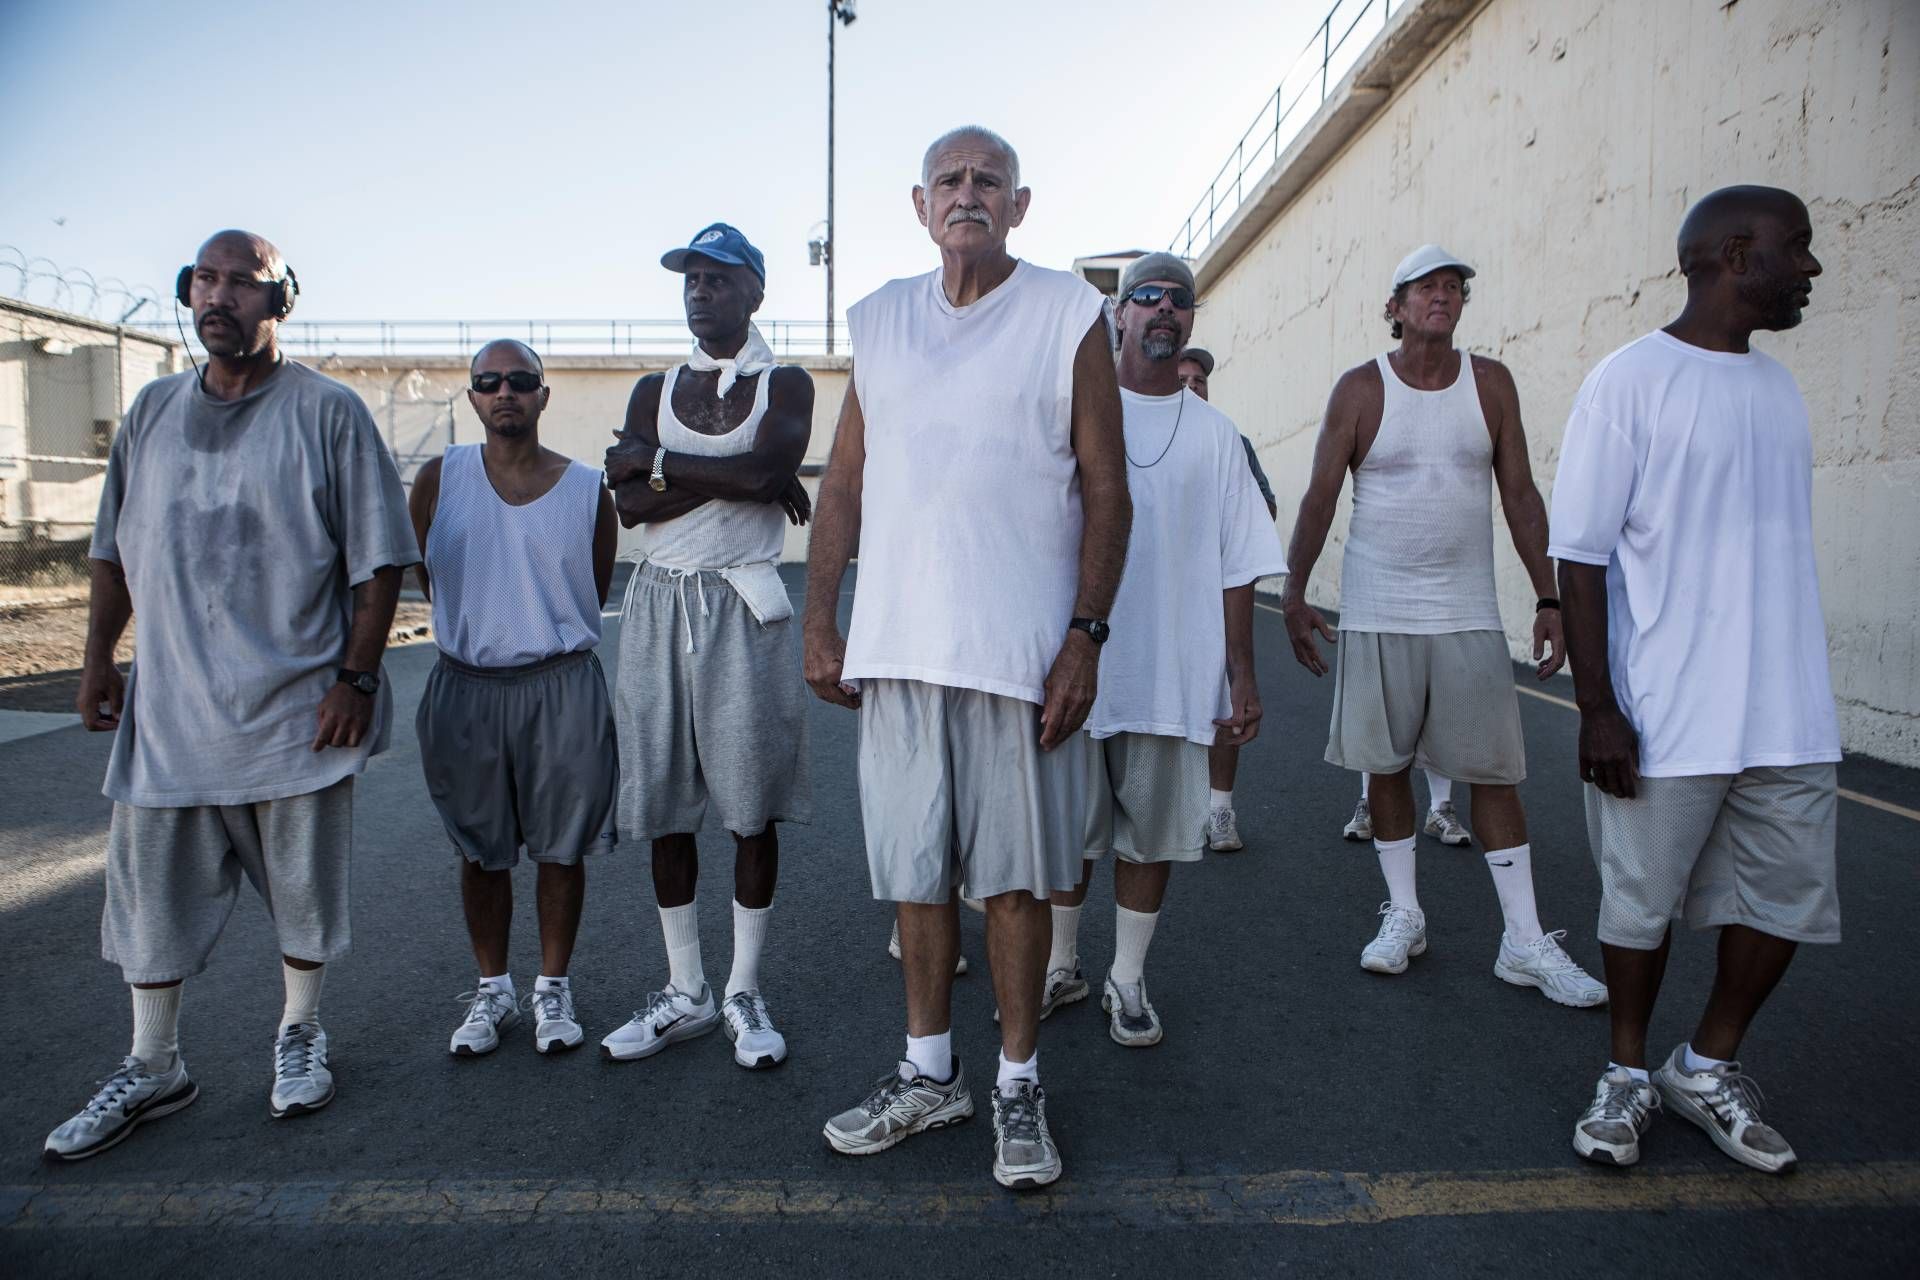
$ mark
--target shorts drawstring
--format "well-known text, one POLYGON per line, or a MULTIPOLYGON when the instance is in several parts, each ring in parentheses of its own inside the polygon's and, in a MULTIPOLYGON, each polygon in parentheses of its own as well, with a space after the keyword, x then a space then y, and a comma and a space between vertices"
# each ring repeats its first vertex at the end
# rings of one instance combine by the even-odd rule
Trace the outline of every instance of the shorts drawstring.
POLYGON ((690 654, 695 652, 695 644, 691 624, 691 615, 684 598, 684 584, 690 577, 695 581, 702 617, 707 617, 709 613, 701 570, 660 566, 675 584, 687 637, 686 652, 690 654))

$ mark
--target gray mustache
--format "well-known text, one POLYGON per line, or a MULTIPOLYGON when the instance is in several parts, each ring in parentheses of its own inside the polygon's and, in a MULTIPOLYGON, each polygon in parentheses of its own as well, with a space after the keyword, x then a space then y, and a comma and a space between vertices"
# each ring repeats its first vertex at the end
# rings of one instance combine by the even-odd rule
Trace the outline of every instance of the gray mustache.
POLYGON ((946 218, 943 226, 949 228, 959 223, 968 221, 980 223, 991 231, 993 227, 992 218, 983 210, 966 207, 956 207, 946 218))

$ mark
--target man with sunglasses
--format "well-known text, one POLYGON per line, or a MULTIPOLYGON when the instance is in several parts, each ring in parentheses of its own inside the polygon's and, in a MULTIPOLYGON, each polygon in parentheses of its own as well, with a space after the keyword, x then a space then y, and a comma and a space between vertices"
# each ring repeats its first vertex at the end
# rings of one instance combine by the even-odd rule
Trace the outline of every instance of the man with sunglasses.
POLYGON ((941 255, 939 269, 884 285, 848 313, 857 356, 820 497, 820 515, 809 550, 805 678, 819 698, 860 712, 860 801, 874 897, 896 903, 907 1001, 907 1053, 857 1104, 827 1121, 823 1136, 841 1154, 875 1155, 914 1134, 966 1120, 975 1108, 950 1033, 960 894, 984 899, 990 967, 1000 1016, 1000 1062, 992 1097, 996 1181, 1015 1190, 1046 1186, 1062 1173, 1039 1082, 1037 1035, 1050 931, 1049 896, 1080 881, 1087 808, 1088 740, 1078 732, 1096 696, 1099 655, 1125 554, 1130 509, 1106 300, 1081 278, 1012 258, 1006 242, 1030 204, 1014 149, 989 129, 954 129, 928 147, 911 199, 941 255), (841 580, 857 545, 860 561, 849 636, 843 641, 837 620, 841 580))
POLYGON ((258 234, 228 230, 211 237, 176 282, 209 361, 143 387, 113 440, 91 549, 92 598, 78 709, 86 728, 115 734, 103 790, 114 802, 107 839, 102 951, 132 985, 133 1047, 85 1107, 47 1137, 48 1158, 82 1160, 126 1139, 137 1125, 187 1107, 198 1095, 178 1049, 182 981, 203 971, 247 878, 268 905, 282 956, 285 997, 274 1041, 270 1115, 281 1119, 325 1107, 335 1094, 318 1012, 326 963, 349 952, 353 780, 389 742, 391 700, 379 670, 405 566, 419 561, 397 468, 363 402, 351 389, 281 356, 276 339, 299 288, 277 248, 258 234), (137 613, 138 657, 124 683, 112 660, 116 642, 137 613))
POLYGON ((1134 260, 1124 274, 1120 290, 1118 379, 1123 403, 1128 484, 1135 512, 1124 572, 1113 607, 1114 639, 1103 651, 1100 690, 1085 729, 1091 741, 1091 796, 1082 879, 1076 889, 1052 895, 1053 936, 1041 1016, 1089 994, 1075 954, 1079 919, 1096 859, 1114 854, 1115 954, 1102 988, 1111 1039, 1126 1047, 1159 1044, 1163 1025, 1148 996, 1143 969, 1174 863, 1199 861, 1208 839, 1209 751, 1218 740, 1235 749, 1254 739, 1262 715, 1252 657, 1253 583, 1285 569, 1283 552, 1232 420, 1180 385, 1178 357, 1194 319, 1194 279, 1185 260, 1158 252, 1134 260))
POLYGON ((607 452, 621 523, 639 527, 640 556, 624 599, 616 700, 622 768, 620 827, 630 838, 651 841, 653 877, 670 974, 628 1023, 602 1040, 607 1058, 636 1060, 723 1025, 739 1066, 758 1070, 784 1062, 788 1049, 762 997, 759 970, 780 863, 777 823, 811 820, 804 691, 791 601, 778 571, 786 521, 804 525, 811 503, 797 476, 812 432, 813 384, 804 369, 780 365, 752 320, 765 293, 764 257, 738 229, 716 222, 661 258, 661 266, 684 275, 683 302, 695 344, 687 364, 641 379, 632 393, 620 442, 607 452), (733 963, 724 994, 717 1002, 704 976, 697 919, 698 832, 710 802, 734 840, 733 963))
POLYGON ((434 636, 441 653, 420 700, 416 724, 427 788, 460 861, 461 896, 479 977, 448 1051, 461 1056, 490 1053, 520 1017, 507 953, 513 905, 512 875, 523 847, 536 864, 542 963, 528 1006, 535 1016, 535 1048, 543 1054, 577 1047, 585 1037, 575 1013, 568 966, 583 907, 586 855, 613 844, 618 762, 608 690, 595 653, 616 550, 617 523, 598 470, 541 445, 537 425, 550 397, 539 355, 519 341, 504 338, 481 347, 471 363, 469 402, 486 431, 483 443, 454 445, 421 468, 408 501, 424 560, 415 572, 433 607, 434 636))
POLYGON ((1393 272, 1384 316, 1400 346, 1343 374, 1332 393, 1289 549, 1290 572, 1281 603, 1297 660, 1317 677, 1327 670, 1313 633, 1335 641, 1334 631, 1306 601, 1308 579, 1325 541, 1346 474, 1354 473, 1354 497, 1341 578, 1341 625, 1328 763, 1369 773, 1374 844, 1389 893, 1377 935, 1361 952, 1363 969, 1397 975, 1427 948, 1426 920, 1415 891, 1415 815, 1410 769, 1416 764, 1472 786, 1472 821, 1495 886, 1504 922, 1493 972, 1508 983, 1536 988, 1557 1004, 1587 1008, 1606 1002, 1607 989, 1578 966, 1538 920, 1525 815, 1516 786, 1525 776, 1525 752, 1510 661, 1495 588, 1489 482, 1497 482, 1515 547, 1540 598, 1532 627, 1538 677, 1544 681, 1564 665, 1565 651, 1546 538, 1546 510, 1533 481, 1513 377, 1500 362, 1459 350, 1453 343, 1474 270, 1436 244, 1411 252, 1393 272))

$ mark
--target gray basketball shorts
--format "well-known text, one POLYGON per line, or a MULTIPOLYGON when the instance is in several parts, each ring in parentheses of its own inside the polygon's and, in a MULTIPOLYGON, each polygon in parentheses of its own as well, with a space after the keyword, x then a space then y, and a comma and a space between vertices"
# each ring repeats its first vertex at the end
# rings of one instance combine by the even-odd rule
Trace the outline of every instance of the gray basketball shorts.
POLYGON ((1199 861, 1203 857, 1209 798, 1208 748, 1179 737, 1122 732, 1104 739, 1090 739, 1088 823, 1084 850, 1086 858, 1098 858, 1111 851, 1120 859, 1136 863, 1199 861))
POLYGON ((1503 632, 1484 630, 1430 635, 1339 631, 1334 701, 1326 761, 1349 770, 1392 775, 1413 764, 1467 784, 1516 785, 1526 777, 1524 745, 1511 661, 1503 632))
POLYGON ((1641 777, 1636 797, 1624 800, 1586 784, 1585 805, 1589 842, 1603 883, 1597 936, 1607 944, 1638 949, 1657 949, 1675 918, 1698 930, 1736 924, 1798 943, 1840 942, 1836 855, 1836 769, 1831 762, 1784 767, 1754 767, 1735 775, 1641 777))
POLYGON ((949 901, 957 864, 964 895, 980 899, 1017 891, 1041 898, 1079 884, 1087 822, 1090 738, 1078 731, 1050 753, 1040 750, 1040 706, 1021 699, 912 680, 862 679, 858 767, 862 814, 874 897, 879 900, 934 904, 949 901))
POLYGON ((517 865, 522 847, 533 861, 575 864, 585 855, 617 844, 613 810, 621 773, 604 670, 590 649, 511 668, 476 668, 442 655, 429 677, 415 717, 423 771, 430 796, 457 853, 484 870, 503 870, 517 865))
POLYGON ((321 963, 345 957, 352 947, 349 903, 353 780, 350 776, 316 792, 248 804, 165 808, 114 804, 107 837, 105 904, 101 927, 103 959, 120 966, 129 984, 167 983, 201 974, 236 904, 243 875, 260 895, 273 921, 282 955, 321 963))
POLYGON ((797 616, 762 625, 732 586, 713 572, 672 573, 650 562, 636 565, 623 610, 615 698, 621 765, 619 825, 629 839, 650 840, 701 829, 710 800, 726 830, 745 837, 760 834, 773 822, 809 822, 812 815, 808 767, 807 690, 802 677, 797 616))

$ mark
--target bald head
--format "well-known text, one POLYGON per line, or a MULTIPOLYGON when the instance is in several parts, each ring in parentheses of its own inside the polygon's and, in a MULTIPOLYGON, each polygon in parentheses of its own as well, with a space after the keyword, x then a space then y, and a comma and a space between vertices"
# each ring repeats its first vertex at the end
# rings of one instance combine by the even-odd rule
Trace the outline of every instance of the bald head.
POLYGON ((1753 241, 1762 237, 1763 232, 1805 227, 1809 221, 1806 207, 1796 195, 1783 189, 1754 185, 1735 185, 1713 191, 1695 203, 1687 213, 1680 228, 1677 245, 1679 266, 1683 275, 1691 279, 1698 273, 1718 271, 1723 265, 1729 240, 1753 241))
POLYGON ((297 286, 290 283, 284 290, 274 286, 291 275, 278 248, 265 238, 249 231, 230 229, 217 232, 201 245, 186 276, 183 297, 194 313, 196 331, 209 355, 218 360, 273 358, 277 350, 275 328, 283 317, 281 305, 290 311, 297 286))
POLYGON ((1812 281, 1823 269, 1811 250, 1812 230, 1807 207, 1795 194, 1777 188, 1744 185, 1724 188, 1706 195, 1687 212, 1678 235, 1678 264, 1687 281, 1688 308, 1676 325, 1695 332, 1711 329, 1730 351, 1746 350, 1746 336, 1756 329, 1783 330, 1799 324, 1811 296, 1812 281))
POLYGON ((531 347, 517 339, 499 339, 488 342, 477 351, 470 364, 470 375, 484 371, 511 372, 517 369, 523 369, 544 375, 543 361, 531 347))
POLYGON ((1005 163, 1010 186, 1017 189, 1020 185, 1019 160, 1014 148, 1002 136, 980 125, 965 125, 951 130, 937 138, 928 148, 923 157, 922 187, 929 185, 937 161, 943 152, 958 146, 984 146, 998 153, 1005 163))
POLYGON ((227 229, 215 233, 204 242, 196 254, 196 262, 204 261, 218 252, 223 257, 234 253, 250 255, 265 278, 279 280, 286 274, 285 261, 279 249, 272 242, 256 233, 235 229, 227 229))

